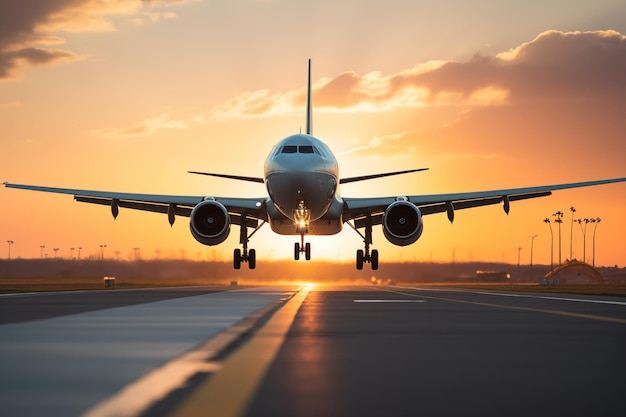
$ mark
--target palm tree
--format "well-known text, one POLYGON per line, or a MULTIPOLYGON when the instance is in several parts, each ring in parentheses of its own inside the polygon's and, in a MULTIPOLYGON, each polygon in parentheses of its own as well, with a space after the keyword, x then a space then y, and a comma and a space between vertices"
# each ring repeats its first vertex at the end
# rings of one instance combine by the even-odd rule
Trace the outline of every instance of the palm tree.
POLYGON ((581 228, 581 230, 583 234, 583 262, 587 263, 586 262, 586 229, 587 225, 590 221, 590 219, 586 218, 582 219, 576 219, 579 224, 581 228), (584 222, 584 226, 583 228, 583 224, 584 222))
POLYGON ((556 217, 555 221, 558 225, 559 233, 559 265, 561 265, 562 264, 561 259, 562 261, 561 252, 561 228, 562 218, 564 214, 563 212, 559 211, 558 211, 552 215, 556 217))
POLYGON ((599 223, 600 221, 601 223, 601 218, 597 217, 599 218, 591 219, 592 224, 593 223, 595 223, 594 228, 593 237, 592 242, 593 240, 593 246, 592 244, 593 250, 592 248, 593 253, 592 258, 592 265, 595 269, 595 239, 597 227, 599 223))
POLYGON ((572 260, 573 258, 573 228, 574 218, 574 214, 576 211, 576 209, 572 206, 571 205, 570 210, 572 214, 571 219, 570 238, 570 255, 569 259, 572 260))
POLYGON ((550 218, 546 217, 543 221, 548 224, 548 225, 550 229, 550 234, 551 238, 550 243, 550 255, 551 264, 550 269, 552 272, 553 268, 553 233, 551 225, 551 221, 550 218))

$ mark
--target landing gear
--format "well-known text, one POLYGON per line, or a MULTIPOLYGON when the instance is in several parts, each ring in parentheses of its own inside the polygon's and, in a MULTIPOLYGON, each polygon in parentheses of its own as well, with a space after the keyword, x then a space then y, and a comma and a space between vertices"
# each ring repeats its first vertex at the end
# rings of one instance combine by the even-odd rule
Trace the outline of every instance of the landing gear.
POLYGON ((248 266, 251 270, 256 268, 256 253, 255 249, 248 249, 248 242, 254 233, 262 227, 265 221, 255 227, 253 223, 251 226, 255 228, 249 236, 247 232, 248 226, 248 220, 247 216, 243 215, 241 216, 240 233, 240 242, 243 246, 243 250, 239 249, 234 249, 233 264, 234 269, 240 269, 243 262, 247 262, 248 266))
POLYGON ((300 254, 303 253, 305 254, 305 258, 308 262, 311 258, 311 247, 310 243, 304 243, 304 234, 301 234, 301 243, 297 242, 294 245, 294 260, 298 261, 300 258, 300 254))
POLYGON ((379 257, 378 250, 372 250, 370 255, 367 246, 365 251, 361 249, 357 250, 356 261, 356 266, 357 270, 362 270, 365 262, 370 262, 372 270, 378 270, 378 261, 379 257))
POLYGON ((241 262, 247 262, 249 269, 255 269, 256 265, 256 253, 255 249, 250 249, 246 254, 246 249, 245 246, 243 255, 241 249, 235 249, 234 252, 233 263, 234 269, 241 269, 241 262))
POLYGON ((365 234, 360 233, 356 227, 350 223, 347 223, 363 238, 364 244, 364 250, 358 249, 356 255, 356 270, 362 270, 364 263, 370 263, 372 270, 377 270, 379 262, 379 255, 378 250, 375 249, 370 252, 370 246, 372 243, 372 223, 371 216, 367 215, 365 223, 365 234))

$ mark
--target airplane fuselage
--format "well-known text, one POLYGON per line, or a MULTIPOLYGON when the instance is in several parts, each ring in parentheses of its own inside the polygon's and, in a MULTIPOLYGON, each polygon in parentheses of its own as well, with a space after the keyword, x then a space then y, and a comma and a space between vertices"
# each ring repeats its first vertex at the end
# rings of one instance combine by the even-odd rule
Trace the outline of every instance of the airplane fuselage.
POLYGON ((286 235, 309 234, 319 234, 324 235, 335 234, 341 231, 343 202, 338 194, 339 174, 338 163, 328 146, 314 136, 306 134, 296 134, 279 141, 265 160, 264 178, 270 200, 267 205, 267 210, 271 228, 277 233, 286 235))

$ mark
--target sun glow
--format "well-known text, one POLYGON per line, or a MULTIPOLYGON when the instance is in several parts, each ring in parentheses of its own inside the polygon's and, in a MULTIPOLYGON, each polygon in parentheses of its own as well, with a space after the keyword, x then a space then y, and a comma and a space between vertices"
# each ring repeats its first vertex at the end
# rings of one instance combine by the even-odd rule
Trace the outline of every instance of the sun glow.
MULTIPOLYGON (((3 128, 0 181, 49 186, 167 195, 266 198, 267 190, 261 185, 189 176, 188 169, 251 176, 262 176, 262 161, 277 140, 299 131, 305 121, 306 93, 305 58, 312 56, 314 134, 331 145, 345 177, 421 167, 431 167, 429 172, 347 185, 340 190, 343 197, 372 197, 448 193, 624 177, 625 124, 624 60, 625 24, 614 19, 602 21, 599 11, 610 17, 614 2, 584 0, 577 8, 544 10, 543 22, 559 22, 565 28, 585 27, 585 31, 534 31, 519 16, 530 11, 527 2, 509 2, 487 17, 480 8, 463 8, 468 13, 457 21, 436 1, 425 15, 421 2, 403 2, 401 13, 388 8, 394 19, 382 19, 367 6, 356 20, 352 8, 339 5, 332 16, 316 2, 311 2, 307 30, 302 30, 299 8, 284 8, 276 14, 276 2, 257 2, 249 9, 230 2, 120 0, 115 2, 58 0, 43 7, 16 6, 6 11, 13 24, 3 28, 3 46, 0 50, 0 123, 3 128), (198 54, 198 44, 207 45, 210 54, 198 54), (596 31, 589 22, 599 25, 614 30, 596 31), (301 51, 299 58, 284 51, 301 51)), ((202 246, 189 235, 189 219, 179 215, 171 228, 164 213, 144 213, 121 207, 119 217, 112 221, 110 207, 84 205, 65 197, 0 188, 3 204, 0 219, 0 242, 11 241, 11 258, 75 257, 81 246, 81 257, 127 260, 156 258, 232 261, 234 249, 240 247, 238 226, 233 225, 228 239, 218 247, 202 246)), ((518 247, 530 261, 530 235, 535 235, 533 262, 549 263, 550 239, 543 218, 575 204, 584 216, 602 217, 596 241, 597 264, 626 265, 623 241, 626 231, 624 183, 566 192, 528 202, 513 202, 508 217, 498 205, 458 211, 453 225, 443 213, 424 216, 425 230, 418 243, 402 248, 391 245, 375 225, 372 249, 380 249, 381 261, 448 261, 481 260, 517 262, 518 247)), ((352 263, 363 239, 347 227, 337 236, 303 236, 312 247, 312 261, 293 264, 298 270, 313 269, 317 260, 352 263)), ((259 262, 294 258, 293 246, 301 237, 276 235, 267 225, 252 237, 249 246, 257 251, 259 262)), ((574 254, 584 252, 581 230, 572 231, 574 254)), ((293 222, 292 229, 308 230, 306 215, 293 222)))

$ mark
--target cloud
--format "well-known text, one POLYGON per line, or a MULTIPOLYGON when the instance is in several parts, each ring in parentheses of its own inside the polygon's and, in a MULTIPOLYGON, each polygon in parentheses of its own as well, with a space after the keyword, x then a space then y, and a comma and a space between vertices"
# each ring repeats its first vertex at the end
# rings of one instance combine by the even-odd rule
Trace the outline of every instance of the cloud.
POLYGON ((22 106, 22 102, 18 100, 13 100, 15 101, 5 102, 0 102, 0 109, 6 109, 13 108, 17 108, 22 106))
POLYGON ((490 159, 495 158, 498 156, 495 154, 488 154, 466 153, 462 154, 456 153, 452 153, 454 154, 448 154, 444 156, 447 159, 490 159))
POLYGON ((145 120, 130 126, 118 128, 110 128, 97 130, 93 132, 95 135, 106 138, 128 138, 153 135, 152 134, 164 129, 184 129, 188 127, 187 123, 183 121, 171 120, 170 116, 166 114, 157 117, 145 120))
POLYGON ((64 39, 56 35, 60 32, 108 31, 116 30, 113 24, 107 17, 114 15, 138 15, 152 22, 175 17, 171 12, 153 9, 195 0, 19 0, 3 0, 0 16, 0 80, 8 80, 16 78, 25 68, 81 59, 81 57, 67 49, 48 49, 49 44, 61 45, 65 43, 64 39))
POLYGON ((359 141, 355 141, 354 146, 346 150, 337 153, 337 156, 344 156, 353 153, 365 151, 374 148, 381 148, 390 151, 395 152, 398 148, 397 144, 393 143, 400 139, 416 132, 402 132, 402 133, 371 137, 366 143, 360 145, 359 141))
MULTIPOLYGON (((601 98, 622 100, 626 95, 626 85, 623 81, 626 73, 626 36, 614 31, 570 32, 547 31, 528 42, 494 56, 476 55, 466 62, 451 62, 433 61, 393 74, 386 75, 376 72, 360 75, 353 72, 346 72, 334 78, 324 78, 314 83, 314 100, 316 112, 377 112, 405 108, 454 105, 469 108, 506 105, 527 100, 548 100, 601 98)), ((271 93, 267 90, 243 93, 227 101, 213 111, 213 118, 228 118, 266 117, 303 111, 306 90, 301 89, 279 93, 271 93)))

